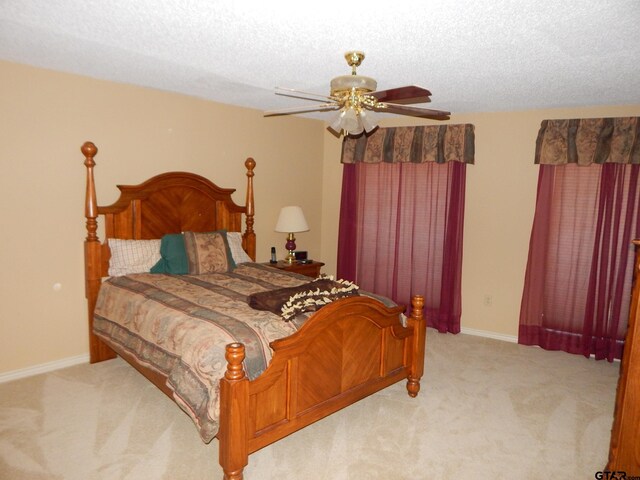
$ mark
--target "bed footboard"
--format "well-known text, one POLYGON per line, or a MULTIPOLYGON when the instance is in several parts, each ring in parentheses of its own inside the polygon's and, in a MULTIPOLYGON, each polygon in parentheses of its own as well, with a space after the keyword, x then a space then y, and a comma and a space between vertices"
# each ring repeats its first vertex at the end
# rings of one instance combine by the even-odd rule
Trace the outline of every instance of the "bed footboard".
POLYGON ((221 382, 221 406, 219 434, 220 458, 225 480, 242 480, 249 454, 361 399, 403 379, 407 379, 407 391, 412 398, 418 394, 424 367, 426 327, 422 312, 424 303, 423 297, 415 296, 412 300, 412 311, 405 329, 398 320, 402 307, 388 308, 368 297, 351 297, 328 305, 311 317, 298 333, 271 343, 274 353, 270 366, 255 380, 249 381, 242 368, 244 345, 232 344, 227 347, 227 372, 221 382))

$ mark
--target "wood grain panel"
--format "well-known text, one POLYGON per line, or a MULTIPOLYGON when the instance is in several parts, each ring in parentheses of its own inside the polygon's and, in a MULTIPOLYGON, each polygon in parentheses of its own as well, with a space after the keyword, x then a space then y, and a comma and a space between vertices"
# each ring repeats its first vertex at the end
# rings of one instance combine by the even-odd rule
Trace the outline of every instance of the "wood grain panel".
POLYGON ((263 390, 251 396, 251 409, 255 414, 252 420, 253 424, 252 431, 259 432, 267 428, 287 420, 287 403, 288 377, 286 368, 279 377, 270 385, 268 389, 263 390))
POLYGON ((118 185, 121 192, 120 198, 110 206, 98 206, 98 213, 112 217, 113 230, 107 230, 107 237, 128 238, 161 238, 163 234, 187 231, 212 231, 218 229, 241 231, 241 215, 247 213, 247 207, 237 206, 230 196, 236 190, 220 188, 205 178, 186 172, 169 172, 152 178, 139 185, 118 185))
POLYGON ((608 463, 606 469, 610 471, 621 471, 626 472, 627 476, 640 476, 640 339, 640 275, 640 253, 638 249, 640 241, 635 240, 636 250, 636 257, 634 269, 634 283, 631 304, 629 322, 621 365, 621 373, 618 384, 612 433, 611 437, 608 463))
POLYGON ((392 336, 391 329, 385 330, 385 340, 383 344, 385 347, 382 369, 382 375, 386 375, 393 371, 398 369, 407 364, 406 354, 408 353, 407 347, 404 339, 399 339, 392 336))
POLYGON ((310 344, 298 358, 299 377, 297 402, 299 415, 309 408, 338 395, 354 387, 379 376, 381 361, 381 330, 366 318, 351 317, 336 322, 332 329, 316 341, 310 344))
POLYGON ((155 192, 145 199, 141 207, 141 217, 144 228, 141 234, 143 238, 160 238, 167 233, 179 233, 185 231, 193 231, 202 232, 215 230, 217 222, 215 205, 217 201, 196 190, 177 187, 155 192))
POLYGON ((343 360, 343 350, 342 346, 343 336, 343 329, 331 329, 326 335, 309 345, 298 358, 297 399, 297 410, 296 415, 308 408, 339 394, 342 390, 341 386, 342 380, 339 374, 342 370, 343 360))
POLYGON ((379 328, 366 317, 354 317, 339 321, 340 327, 344 329, 343 352, 341 392, 345 391, 380 376, 382 357, 382 343, 383 331, 379 328))

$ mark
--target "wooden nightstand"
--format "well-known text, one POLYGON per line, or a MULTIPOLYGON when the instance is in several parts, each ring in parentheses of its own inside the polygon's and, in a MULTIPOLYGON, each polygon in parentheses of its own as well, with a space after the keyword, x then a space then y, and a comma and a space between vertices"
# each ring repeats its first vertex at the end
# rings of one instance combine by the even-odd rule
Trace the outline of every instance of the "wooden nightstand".
POLYGON ((320 271, 324 263, 316 261, 313 261, 309 263, 305 263, 295 262, 293 264, 289 264, 283 261, 279 261, 275 264, 273 264, 268 262, 263 264, 265 265, 282 270, 296 273, 308 276, 314 278, 318 277, 320 275, 320 271))

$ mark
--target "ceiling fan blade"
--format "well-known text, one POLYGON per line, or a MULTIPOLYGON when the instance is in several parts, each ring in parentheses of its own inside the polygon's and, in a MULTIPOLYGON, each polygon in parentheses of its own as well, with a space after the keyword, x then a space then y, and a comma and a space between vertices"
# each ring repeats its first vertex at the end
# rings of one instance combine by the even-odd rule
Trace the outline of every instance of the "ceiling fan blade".
POLYGON ((325 111, 336 110, 340 108, 340 105, 333 103, 327 103, 325 104, 313 105, 294 107, 282 109, 275 110, 264 112, 263 117, 273 116, 287 115, 291 114, 302 113, 318 111, 325 111))
POLYGON ((430 101, 431 92, 423 87, 413 86, 409 86, 401 87, 367 93, 367 95, 372 96, 380 102, 391 102, 399 104, 425 103, 430 101))
POLYGON ((429 118, 437 120, 446 120, 450 118, 450 112, 444 111, 399 105, 389 103, 385 103, 382 105, 378 105, 373 108, 374 111, 384 113, 391 113, 425 118, 429 118))
POLYGON ((276 87, 275 92, 276 95, 286 96, 290 97, 310 100, 315 101, 319 101, 334 100, 334 97, 308 92, 301 91, 293 89, 280 87, 276 87))

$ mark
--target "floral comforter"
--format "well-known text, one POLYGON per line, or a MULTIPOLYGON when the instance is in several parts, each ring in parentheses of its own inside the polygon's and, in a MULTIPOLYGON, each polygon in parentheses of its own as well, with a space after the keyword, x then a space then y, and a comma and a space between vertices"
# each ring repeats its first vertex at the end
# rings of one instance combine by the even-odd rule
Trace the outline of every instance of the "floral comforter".
POLYGON ((94 332, 131 354, 141 363, 166 375, 175 400, 196 424, 203 440, 208 443, 217 433, 219 412, 219 381, 226 370, 225 345, 234 342, 242 342, 246 349, 245 370, 250 379, 254 379, 266 369, 272 356, 269 342, 293 334, 305 319, 303 315, 289 322, 270 312, 254 310, 247 303, 247 297, 253 293, 285 287, 293 287, 309 282, 309 278, 284 272, 255 263, 240 264, 231 273, 196 275, 139 274, 108 278, 101 287, 94 315, 94 332))

